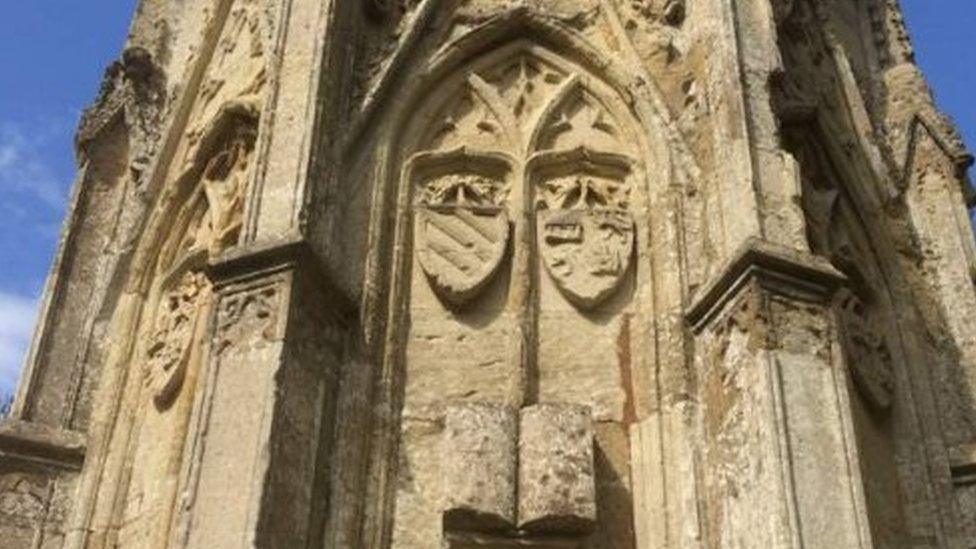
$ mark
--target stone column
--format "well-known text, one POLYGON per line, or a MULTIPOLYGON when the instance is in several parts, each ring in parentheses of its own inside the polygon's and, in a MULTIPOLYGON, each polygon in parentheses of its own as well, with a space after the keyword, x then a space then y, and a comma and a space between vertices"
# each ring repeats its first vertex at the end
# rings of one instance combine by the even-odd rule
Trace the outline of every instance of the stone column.
POLYGON ((703 484, 701 497, 709 547, 872 548, 850 410, 847 378, 832 301, 836 292, 845 282, 842 276, 822 259, 751 241, 700 295, 687 314, 695 335, 695 359, 702 413, 703 484))
POLYGON ((346 319, 351 316, 343 301, 332 293, 313 256, 301 242, 283 242, 271 246, 243 250, 214 266, 216 309, 211 327, 211 350, 201 396, 197 402, 188 449, 188 478, 176 540, 178 547, 304 547, 319 543, 326 510, 339 366, 345 350, 346 319))

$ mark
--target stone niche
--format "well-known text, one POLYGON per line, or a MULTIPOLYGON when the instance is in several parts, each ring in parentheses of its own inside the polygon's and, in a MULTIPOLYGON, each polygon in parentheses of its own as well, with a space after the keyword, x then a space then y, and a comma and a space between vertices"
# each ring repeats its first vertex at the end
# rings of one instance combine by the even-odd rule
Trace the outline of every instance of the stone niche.
POLYGON ((400 138, 396 188, 397 216, 392 309, 410 316, 392 320, 389 341, 403 341, 395 370, 402 372, 403 396, 392 537, 393 547, 521 547, 634 547, 628 426, 633 419, 630 323, 636 312, 651 305, 637 302, 635 289, 646 274, 635 266, 647 243, 638 238, 647 220, 634 214, 646 205, 644 155, 633 115, 610 85, 588 69, 529 41, 514 41, 477 56, 440 79, 409 119, 400 138))

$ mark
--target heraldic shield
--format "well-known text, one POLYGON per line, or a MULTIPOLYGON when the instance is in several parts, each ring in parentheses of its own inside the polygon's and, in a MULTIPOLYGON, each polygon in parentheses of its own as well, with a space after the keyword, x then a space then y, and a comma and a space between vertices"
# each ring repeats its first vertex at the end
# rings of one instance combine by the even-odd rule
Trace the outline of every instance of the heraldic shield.
POLYGON ((416 211, 418 255, 419 261, 437 295, 446 302, 456 305, 462 305, 476 296, 488 283, 498 271, 503 261, 510 232, 508 216, 504 208, 489 206, 476 207, 455 205, 419 206, 416 211))
POLYGON ((543 210, 538 212, 539 232, 539 248, 547 271, 565 297, 579 308, 589 309, 604 301, 618 289, 630 267, 634 238, 634 222, 629 212, 616 210, 543 210))

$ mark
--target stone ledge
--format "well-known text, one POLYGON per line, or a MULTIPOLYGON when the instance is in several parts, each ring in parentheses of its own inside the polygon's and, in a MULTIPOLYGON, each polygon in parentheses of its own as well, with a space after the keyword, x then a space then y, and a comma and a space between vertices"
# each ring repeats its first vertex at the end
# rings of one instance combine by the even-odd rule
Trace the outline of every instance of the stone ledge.
POLYGON ((232 248, 208 266, 208 275, 217 287, 234 283, 251 278, 260 277, 295 268, 301 271, 323 291, 329 301, 338 311, 348 314, 353 314, 357 308, 355 300, 336 283, 336 278, 323 260, 312 248, 305 238, 297 234, 290 234, 277 239, 246 244, 232 248))
POLYGON ((0 424, 0 460, 14 460, 30 462, 62 469, 80 470, 86 453, 86 441, 84 435, 78 432, 51 428, 31 422, 16 420, 8 420, 0 424))
POLYGON ((965 485, 976 484, 976 443, 957 446, 949 449, 949 458, 950 468, 953 480, 956 485, 965 485))
POLYGON ((485 534, 471 533, 449 532, 445 534, 448 549, 512 549, 523 548, 546 549, 580 549, 584 540, 553 537, 539 538, 522 538, 502 537, 485 534))
POLYGON ((719 274, 700 290, 685 314, 686 320, 696 335, 725 308, 724 307, 752 282, 771 292, 804 302, 823 303, 828 302, 839 288, 847 283, 847 278, 824 258, 757 239, 750 239, 726 263, 719 274))

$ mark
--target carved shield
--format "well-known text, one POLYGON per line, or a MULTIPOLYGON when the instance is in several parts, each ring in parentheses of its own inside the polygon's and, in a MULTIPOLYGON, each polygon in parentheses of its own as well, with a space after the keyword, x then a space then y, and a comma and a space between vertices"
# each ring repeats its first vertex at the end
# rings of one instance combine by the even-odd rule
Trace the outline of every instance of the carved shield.
POLYGON ((630 267, 634 238, 634 222, 629 213, 615 210, 543 210, 538 212, 539 248, 547 271, 563 294, 579 308, 588 309, 597 305, 614 293, 619 287, 630 267))
POLYGON ((452 304, 459 305, 466 303, 478 294, 496 274, 503 260, 510 232, 508 217, 504 207, 471 207, 452 205, 434 206, 418 206, 416 213, 417 244, 419 262, 439 297, 452 304))
POLYGON ((162 298, 156 318, 156 325, 148 351, 148 380, 156 406, 160 409, 168 408, 179 392, 184 380, 198 320, 200 315, 200 302, 205 284, 203 274, 188 272, 183 277, 177 287, 167 292, 162 298))

